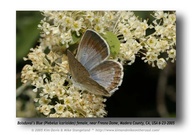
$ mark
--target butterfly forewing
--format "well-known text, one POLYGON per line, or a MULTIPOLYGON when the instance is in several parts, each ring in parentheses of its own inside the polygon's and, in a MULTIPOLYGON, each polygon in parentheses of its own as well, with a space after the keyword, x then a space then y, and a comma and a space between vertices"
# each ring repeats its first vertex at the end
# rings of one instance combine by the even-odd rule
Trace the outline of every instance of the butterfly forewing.
POLYGON ((87 30, 83 36, 81 41, 79 45, 76 57, 79 62, 89 71, 90 70, 94 67, 98 65, 102 62, 107 59, 110 53, 109 51, 109 47, 104 39, 95 32, 91 30, 87 30))

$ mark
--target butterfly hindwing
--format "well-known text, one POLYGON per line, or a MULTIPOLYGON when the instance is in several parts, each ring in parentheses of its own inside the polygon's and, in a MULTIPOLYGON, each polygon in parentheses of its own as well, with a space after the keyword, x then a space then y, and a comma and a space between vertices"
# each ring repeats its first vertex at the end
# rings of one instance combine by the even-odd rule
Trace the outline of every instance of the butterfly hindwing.
POLYGON ((92 79, 94 80, 102 86, 108 91, 110 92, 116 90, 119 85, 121 85, 123 74, 122 70, 123 70, 122 66, 117 62, 113 61, 104 61, 104 62, 94 68, 89 72, 92 79))
POLYGON ((68 50, 67 53, 69 65, 69 67, 72 77, 73 84, 77 87, 83 90, 86 90, 97 95, 101 95, 110 96, 109 92, 102 86, 95 81, 90 77, 90 75, 84 66, 76 59, 72 53, 68 50))

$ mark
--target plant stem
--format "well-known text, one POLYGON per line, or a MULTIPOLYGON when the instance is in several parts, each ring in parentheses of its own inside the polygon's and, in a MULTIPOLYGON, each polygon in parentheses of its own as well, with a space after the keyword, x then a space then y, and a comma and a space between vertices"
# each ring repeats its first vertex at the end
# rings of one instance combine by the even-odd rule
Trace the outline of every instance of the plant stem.
POLYGON ((16 89, 16 97, 18 97, 26 88, 26 87, 30 86, 31 82, 28 82, 22 85, 16 89))

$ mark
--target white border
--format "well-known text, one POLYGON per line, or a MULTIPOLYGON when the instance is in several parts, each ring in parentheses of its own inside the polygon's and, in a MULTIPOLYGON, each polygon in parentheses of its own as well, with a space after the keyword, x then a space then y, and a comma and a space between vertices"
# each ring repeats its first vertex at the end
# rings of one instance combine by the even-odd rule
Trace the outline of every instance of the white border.
MULTIPOLYGON (((0 35, 1 39, 1 54, 0 52, 1 64, 0 68, 1 74, 1 90, 0 88, 1 96, 1 109, 0 114, 1 118, 0 125, 2 133, 8 133, 29 134, 33 134, 28 128, 24 128, 16 124, 17 120, 15 117, 15 94, 16 94, 15 90, 16 86, 15 87, 16 59, 16 32, 15 28, 16 24, 16 10, 81 10, 177 10, 177 16, 180 16, 183 20, 183 33, 178 33, 177 37, 178 36, 182 36, 183 44, 177 44, 177 46, 181 46, 184 48, 182 53, 181 51, 179 56, 177 52, 177 58, 180 57, 183 57, 183 65, 179 65, 177 68, 183 67, 183 71, 181 71, 184 77, 183 83, 183 87, 181 91, 183 91, 182 98, 183 108, 177 108, 183 110, 178 112, 182 112, 179 124, 172 128, 166 127, 168 128, 163 127, 161 131, 156 134, 172 134, 176 135, 187 134, 192 134, 191 126, 192 124, 192 97, 191 79, 192 71, 191 61, 192 56, 191 29, 192 20, 191 11, 191 5, 189 1, 162 0, 146 0, 148 1, 140 0, 120 0, 116 1, 110 0, 98 0, 94 1, 88 0, 54 0, 56 1, 48 0, 35 0, 31 1, 23 0, 7 0, 5 1, 1 1, 0 7, 1 13, 1 19, 0 23, 1 29, 0 35)), ((133 134, 130 132, 119 132, 122 134, 133 134)), ((82 132, 78 134, 91 134, 82 132)), ((137 132, 132 132, 135 134, 142 134, 137 132)), ((106 134, 106 132, 101 132, 100 134, 106 134)), ((41 134, 51 134, 45 132, 41 134)), ((53 134, 61 134, 57 132, 53 134)), ((144 134, 150 134, 146 133, 142 132, 144 134)), ((75 132, 72 134, 76 134, 75 132)))

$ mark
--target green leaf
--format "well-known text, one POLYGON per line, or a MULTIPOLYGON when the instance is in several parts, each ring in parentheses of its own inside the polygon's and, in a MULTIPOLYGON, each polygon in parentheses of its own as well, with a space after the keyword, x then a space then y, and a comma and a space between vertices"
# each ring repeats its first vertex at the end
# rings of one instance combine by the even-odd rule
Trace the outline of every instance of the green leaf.
POLYGON ((113 33, 109 31, 108 32, 107 31, 105 35, 103 35, 103 37, 107 42, 108 43, 110 48, 110 52, 111 56, 115 58, 119 52, 120 50, 120 42, 116 35, 113 33))
POLYGON ((23 59, 23 57, 27 55, 31 47, 32 48, 35 44, 36 46, 37 41, 39 37, 39 30, 37 28, 38 23, 39 25, 41 18, 42 20, 42 16, 40 12, 32 11, 17 11, 16 14, 16 59, 17 63, 21 62, 23 59))
POLYGON ((72 36, 73 42, 70 44, 76 44, 78 41, 79 43, 79 41, 81 38, 81 36, 77 36, 76 32, 72 32, 72 36))

